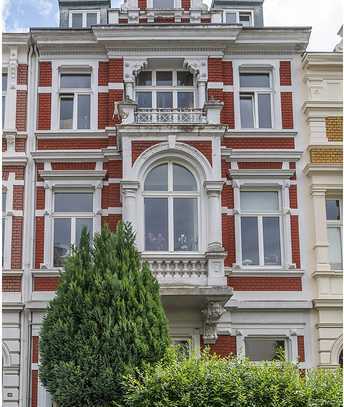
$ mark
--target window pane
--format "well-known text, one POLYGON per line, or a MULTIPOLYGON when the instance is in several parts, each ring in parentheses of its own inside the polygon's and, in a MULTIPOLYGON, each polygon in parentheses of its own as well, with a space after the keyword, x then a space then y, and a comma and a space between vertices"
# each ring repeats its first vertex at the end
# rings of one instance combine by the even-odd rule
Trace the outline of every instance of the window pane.
POLYGON ((73 128, 73 104, 74 102, 73 97, 61 97, 60 102, 60 128, 63 129, 69 129, 73 128))
POLYGON ((77 128, 80 129, 89 129, 90 127, 90 95, 79 95, 78 98, 78 119, 77 128))
POLYGON ((176 198, 173 200, 174 222, 174 251, 193 251, 197 250, 198 246, 198 226, 197 203, 197 199, 189 198, 176 198))
POLYGON ((254 126, 254 117, 253 96, 249 95, 240 95, 240 107, 241 127, 244 128, 253 128, 254 126))
POLYGON ((172 86, 172 72, 166 71, 159 71, 157 72, 156 73, 156 85, 159 86, 172 86))
POLYGON ((338 227, 328 227, 327 230, 328 234, 329 250, 329 261, 332 269, 340 270, 343 268, 342 263, 342 254, 341 237, 340 228, 338 227))
POLYGON ((2 96, 2 128, 4 128, 5 112, 6 96, 2 96))
POLYGON ((152 93, 150 92, 136 92, 136 97, 137 103, 139 108, 152 108, 152 93))
POLYGON ((91 88, 91 75, 89 74, 61 74, 61 82, 60 87, 63 88, 91 88))
POLYGON ((93 236, 93 219, 91 218, 80 218, 76 219, 76 240, 75 242, 76 246, 79 246, 82 232, 84 227, 86 227, 88 234, 89 232, 90 240, 91 240, 93 236))
POLYGON ((2 212, 6 212, 7 195, 7 194, 4 190, 4 192, 2 192, 2 212))
POLYGON ((153 8, 159 9, 173 9, 174 7, 174 0, 153 0, 153 8))
POLYGON ((195 179, 192 173, 184 167, 176 164, 173 164, 173 190, 176 191, 196 191, 197 189, 197 184, 195 179))
POLYGON ((145 250, 150 251, 168 251, 168 202, 167 198, 144 198, 145 208, 145 250))
POLYGON ((8 78, 7 73, 3 73, 2 76, 2 90, 3 92, 7 91, 7 82, 8 78))
POLYGON ((172 92, 157 92, 157 108, 162 108, 169 109, 173 108, 173 97, 172 92))
POLYGON ((340 220, 340 200, 331 199, 327 199, 326 202, 326 216, 327 220, 340 220))
POLYGON ((279 197, 277 191, 241 191, 240 196, 240 202, 241 210, 246 211, 257 213, 262 212, 274 212, 279 210, 279 197))
POLYGON ((80 13, 73 13, 72 16, 72 28, 82 28, 82 14, 80 13))
POLYGON ((71 219, 62 218, 54 219, 54 266, 58 267, 63 266, 64 262, 66 258, 70 253, 71 241, 71 219))
POLYGON ((178 71, 177 74, 177 85, 180 86, 193 86, 193 76, 191 72, 185 71, 178 71))
POLYGON ((145 191, 167 191, 168 189, 168 165, 166 164, 162 164, 152 169, 148 174, 145 181, 144 187, 145 191))
POLYGON ((152 72, 150 71, 140 71, 136 78, 136 85, 139 86, 151 86, 152 84, 152 72))
POLYGON ((253 338, 247 337, 245 340, 245 353, 248 358, 253 361, 275 360, 278 356, 278 351, 281 350, 285 351, 285 341, 281 339, 257 338, 253 338))
POLYGON ((236 17, 236 13, 226 13, 226 24, 236 24, 237 22, 236 17))
POLYGON ((193 96, 194 96, 192 92, 178 92, 177 97, 178 108, 183 109, 190 109, 194 107, 193 96))
POLYGON ((259 94, 258 97, 258 112, 259 124, 259 128, 270 128, 272 127, 271 116, 271 99, 269 94, 259 94))
POLYGON ((240 73, 240 86, 243 87, 270 87, 270 78, 269 73, 240 73))
POLYGON ((93 212, 93 193, 83 192, 77 192, 73 193, 65 192, 55 192, 55 212, 93 212))
POLYGON ((92 25, 96 25, 97 23, 97 14, 95 13, 87 13, 87 17, 86 21, 87 27, 91 27, 92 25))
POLYGON ((246 266, 257 265, 259 264, 259 257, 258 234, 258 222, 257 217, 241 217, 241 232, 242 254, 242 264, 246 266))
POLYGON ((281 258, 280 235, 280 226, 278 217, 263 217, 263 229, 264 251, 264 265, 281 265, 281 258))
POLYGON ((249 14, 239 13, 239 23, 246 27, 252 26, 251 25, 251 15, 249 14))

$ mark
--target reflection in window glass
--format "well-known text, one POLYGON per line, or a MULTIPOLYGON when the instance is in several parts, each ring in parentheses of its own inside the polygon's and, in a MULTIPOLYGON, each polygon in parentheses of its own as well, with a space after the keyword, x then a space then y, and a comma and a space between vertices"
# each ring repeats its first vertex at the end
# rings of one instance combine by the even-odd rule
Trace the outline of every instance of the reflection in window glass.
POLYGON ((77 128, 80 129, 89 129, 90 127, 90 95, 78 95, 78 115, 77 128))
POLYGON ((82 14, 80 13, 72 13, 72 28, 82 28, 82 14))
POLYGON ((144 108, 148 109, 152 108, 152 93, 150 92, 136 92, 136 100, 139 108, 144 108))
POLYGON ((82 232, 84 227, 85 229, 86 227, 88 234, 89 232, 90 239, 92 239, 93 233, 93 219, 91 218, 77 218, 76 221, 76 236, 75 245, 79 247, 82 232))
POLYGON ((254 110, 253 95, 245 94, 241 94, 240 97, 240 109, 241 127, 244 128, 253 128, 254 126, 254 110))
POLYGON ((173 96, 172 92, 157 92, 157 108, 164 109, 169 109, 173 108, 173 96))
POLYGON ((63 129, 69 129, 73 128, 73 108, 74 100, 73 96, 61 96, 60 101, 60 128, 63 129))
POLYGON ((329 253, 329 260, 331 267, 331 269, 337 270, 341 270, 343 268, 342 261, 342 246, 340 228, 338 227, 329 227, 327 228, 329 247, 328 249, 329 253))
POLYGON ((193 76, 191 72, 185 71, 178 71, 177 74, 177 85, 180 86, 193 86, 193 76))
POLYGON ((192 198, 176 198, 173 200, 174 214, 174 251, 193 251, 197 250, 198 243, 197 218, 197 200, 192 198))
POLYGON ((167 191, 168 189, 168 165, 166 164, 162 164, 152 169, 149 173, 146 178, 144 187, 145 191, 167 191))
POLYGON ((196 181, 192 173, 184 167, 177 164, 173 164, 173 190, 176 191, 195 191, 197 190, 197 186, 196 181))
POLYGON ((340 200, 336 199, 327 199, 326 202, 326 216, 327 220, 340 220, 340 200))
POLYGON ((150 251, 168 251, 168 198, 144 198, 145 222, 145 250, 150 251))
POLYGON ((259 254, 258 231, 258 223, 257 217, 241 217, 241 233, 242 255, 242 264, 246 266, 257 265, 259 264, 259 254))
POLYGON ((93 212, 93 193, 84 192, 68 193, 70 192, 55 192, 55 212, 93 212))
POLYGON ((279 204, 278 191, 240 191, 240 203, 242 211, 250 211, 255 213, 260 212, 264 212, 279 211, 279 204))
POLYGON ((71 219, 65 218, 56 218, 54 221, 54 267, 62 267, 66 258, 67 258, 70 253, 71 241, 71 219))
POLYGON ((194 107, 193 94, 193 92, 178 92, 177 97, 178 108, 183 109, 190 109, 194 107))
POLYGON ((89 74, 61 74, 61 80, 60 87, 63 88, 90 88, 91 86, 91 75, 89 74))
POLYGON ((259 94, 258 97, 258 110, 259 128, 270 128, 272 127, 271 114, 271 101, 270 94, 259 94))
POLYGON ((159 86, 172 86, 172 72, 170 71, 157 71, 156 74, 156 85, 159 86))
POLYGON ((2 76, 2 90, 3 92, 7 91, 7 85, 8 77, 7 73, 3 73, 2 76))
POLYGON ((263 228, 264 250, 264 265, 281 265, 281 255, 280 238, 280 234, 279 217, 263 217, 263 228))
POLYGON ((151 86, 152 84, 152 72, 150 71, 140 71, 136 78, 136 85, 139 86, 151 86))
POLYGON ((4 213, 6 212, 7 198, 7 193, 8 192, 4 191, 2 193, 2 212, 4 213))
POLYGON ((255 361, 270 361, 278 359, 279 351, 285 351, 285 340, 281 339, 267 338, 260 338, 247 337, 245 340, 245 354, 250 360, 255 361))
POLYGON ((173 9, 174 7, 174 0, 153 0, 153 8, 158 9, 173 9))
POLYGON ((97 23, 97 13, 87 13, 86 22, 87 27, 91 27, 92 25, 96 25, 97 23))
POLYGON ((240 87, 261 88, 269 88, 270 86, 270 77, 269 73, 240 73, 240 87))
POLYGON ((245 27, 250 27, 251 25, 251 15, 248 13, 239 13, 239 23, 243 25, 245 27))

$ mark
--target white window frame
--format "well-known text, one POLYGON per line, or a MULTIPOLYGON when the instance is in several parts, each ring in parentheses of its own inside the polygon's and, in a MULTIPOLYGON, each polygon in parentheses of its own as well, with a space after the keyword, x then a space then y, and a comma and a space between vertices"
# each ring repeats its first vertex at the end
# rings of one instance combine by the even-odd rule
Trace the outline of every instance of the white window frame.
MULTIPOLYGON (((250 334, 252 335, 248 335, 244 338, 244 342, 245 356, 247 356, 246 347, 246 340, 248 339, 269 340, 274 339, 272 340, 284 341, 284 349, 286 360, 291 360, 291 356, 292 352, 291 351, 291 347, 290 338, 287 337, 283 335, 258 335, 250 334)), ((256 364, 261 364, 265 362, 265 360, 260 360, 262 361, 251 361, 256 364)))
POLYGON ((99 9, 95 10, 90 9, 86 10, 70 10, 69 13, 69 28, 75 28, 73 27, 72 26, 72 18, 73 14, 81 14, 82 16, 82 27, 80 28, 90 28, 88 27, 87 26, 87 15, 88 13, 97 15, 97 24, 100 24, 100 11, 99 9))
POLYGON ((236 246, 236 253, 237 265, 239 265, 242 270, 281 270, 289 266, 286 258, 291 257, 291 247, 287 248, 290 243, 290 231, 287 236, 286 231, 287 227, 284 213, 285 203, 285 197, 289 192, 288 188, 286 193, 282 190, 281 186, 256 186, 252 185, 246 186, 244 185, 240 188, 235 188, 234 192, 234 196, 236 212, 235 226, 236 246), (259 261, 259 265, 244 265, 242 261, 242 249, 241 226, 241 217, 261 217, 261 220, 258 219, 258 239, 259 261), (281 260, 281 264, 277 265, 264 265, 264 249, 262 217, 278 217, 280 226, 280 238, 281 260), (256 212, 242 211, 240 201, 240 192, 278 192, 279 212, 256 212), (288 257, 287 255, 287 250, 290 253, 288 257))
POLYGON ((93 127, 93 112, 94 108, 93 105, 94 93, 92 87, 92 71, 87 71, 85 72, 81 70, 80 72, 64 71, 63 70, 59 72, 59 80, 58 113, 58 126, 59 130, 66 131, 76 130, 81 131, 90 131, 93 127), (90 126, 86 129, 78 128, 78 97, 81 95, 90 95, 90 126), (86 74, 90 75, 90 88, 61 88, 61 75, 67 75, 69 74, 79 74, 81 75, 86 74), (67 97, 73 98, 73 121, 72 128, 61 128, 61 99, 67 97))
MULTIPOLYGON (((92 219, 92 239, 96 231, 95 230, 96 226, 94 212, 95 198, 93 190, 85 188, 78 188, 72 189, 62 188, 58 188, 53 191, 53 201, 52 224, 52 261, 54 264, 54 233, 55 219, 71 219, 71 246, 76 244, 76 219, 92 219), (88 193, 92 194, 92 211, 88 212, 55 212, 55 193, 88 193)), ((53 267, 60 267, 53 264, 53 267)))
POLYGON ((196 79, 194 74, 193 77, 194 81, 193 86, 178 86, 177 81, 177 72, 186 72, 186 69, 175 69, 177 70, 169 69, 160 69, 150 70, 148 69, 142 72, 148 71, 152 73, 152 86, 139 86, 135 84, 135 101, 136 99, 136 92, 150 92, 152 95, 152 109, 157 109, 157 92, 168 92, 172 93, 173 103, 172 109, 178 109, 178 93, 185 92, 193 93, 193 105, 192 109, 196 107, 196 95, 196 79), (172 72, 172 85, 168 86, 156 86, 156 72, 172 72))
POLYGON ((239 83, 239 108, 240 126, 242 130, 258 129, 262 130, 273 129, 275 125, 274 120, 274 113, 273 82, 273 78, 272 71, 267 69, 263 70, 258 68, 257 69, 251 68, 253 69, 239 69, 239 83), (262 73, 269 74, 269 81, 270 85, 269 88, 263 87, 264 88, 256 87, 240 87, 240 74, 242 73, 257 74, 262 73), (253 127, 243 127, 241 122, 240 105, 240 100, 242 95, 252 95, 253 99, 253 127), (259 96, 264 94, 270 96, 271 112, 271 127, 266 128, 264 127, 259 127, 259 107, 258 100, 259 96))
MULTIPOLYGON (((147 9, 152 9, 161 11, 166 10, 171 10, 169 9, 154 9, 153 4, 153 0, 147 0, 147 9)), ((172 9, 180 9, 181 7, 181 0, 174 0, 174 4, 172 9)))
POLYGON ((3 71, 2 74, 7 76, 7 87, 6 89, 2 89, 2 126, 3 130, 5 128, 5 124, 6 108, 7 97, 8 79, 8 73, 7 71, 3 71), (5 97, 5 103, 3 103, 4 99, 5 97))
POLYGON ((236 16, 236 24, 240 24, 240 14, 249 14, 250 16, 250 23, 249 27, 253 27, 254 25, 254 15, 253 11, 249 10, 233 10, 227 9, 223 11, 223 22, 224 24, 228 24, 230 23, 226 23, 226 14, 235 14, 236 16))
MULTIPOLYGON (((342 250, 342 262, 343 260, 343 201, 341 197, 331 196, 326 196, 326 201, 329 200, 339 200, 340 206, 339 204, 340 215, 340 219, 338 220, 328 220, 327 217, 326 218, 326 222, 327 230, 330 228, 338 229, 340 234, 340 242, 342 250)), ((336 268, 330 263, 330 259, 329 258, 329 263, 331 267, 332 270, 337 271, 343 271, 336 268)), ((328 238, 328 244, 330 247, 330 242, 328 238)), ((326 216, 326 212, 325 215, 326 216)))
POLYGON ((200 220, 201 216, 201 201, 200 184, 193 170, 184 164, 186 163, 181 163, 176 160, 164 160, 164 161, 156 163, 148 170, 144 179, 142 196, 143 208, 143 249, 144 249, 143 253, 148 255, 169 254, 175 253, 179 255, 198 254, 200 253, 201 241, 201 224, 200 220), (197 200, 197 222, 198 246, 196 251, 174 251, 174 227, 173 204, 174 199, 178 199, 179 198, 192 198, 197 200), (146 236, 145 225, 145 207, 144 209, 145 202, 145 198, 168 198, 168 251, 149 251, 145 249, 145 240, 146 236), (144 185, 147 175, 156 167, 163 164, 168 164, 168 191, 144 191, 144 185), (187 169, 193 176, 196 182, 197 190, 189 192, 187 191, 173 191, 173 164, 179 165, 187 169))

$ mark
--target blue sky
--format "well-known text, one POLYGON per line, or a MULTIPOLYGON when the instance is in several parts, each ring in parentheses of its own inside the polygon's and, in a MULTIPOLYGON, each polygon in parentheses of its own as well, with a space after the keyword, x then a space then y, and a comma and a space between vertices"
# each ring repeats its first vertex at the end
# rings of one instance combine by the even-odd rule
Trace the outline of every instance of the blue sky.
MULTIPOLYGON (((331 51, 338 42, 337 32, 342 24, 343 12, 343 4, 342 0, 265 0, 264 7, 265 25, 274 26, 312 26, 313 28, 311 39, 308 49, 315 51, 331 51)), ((37 27, 58 26, 58 0, 0 0, 2 4, 3 26, 3 31, 10 32, 24 32, 28 30, 28 27, 37 27)), ((119 0, 112 0, 112 6, 117 7, 123 1, 119 0)), ((209 4, 211 0, 204 0, 209 4)))

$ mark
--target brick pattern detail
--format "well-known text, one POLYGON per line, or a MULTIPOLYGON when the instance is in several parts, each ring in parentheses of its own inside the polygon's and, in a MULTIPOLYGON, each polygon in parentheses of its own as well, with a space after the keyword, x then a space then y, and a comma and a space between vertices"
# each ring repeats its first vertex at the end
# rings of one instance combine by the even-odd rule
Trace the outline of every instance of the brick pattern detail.
POLYGON ((118 22, 120 23, 118 24, 128 24, 128 19, 126 18, 119 18, 118 22))
POLYGON ((212 163, 212 143, 207 141, 198 141, 200 142, 194 141, 184 141, 184 143, 190 145, 200 151, 208 160, 211 165, 212 163))
POLYGON ((329 141, 343 141, 343 117, 339 116, 334 116, 332 117, 326 117, 325 121, 326 127, 326 135, 329 141))
POLYGON ((123 175, 122 170, 122 161, 120 160, 112 160, 103 164, 103 168, 107 171, 106 178, 122 178, 123 175))
POLYGON ((16 129, 19 131, 25 131, 27 126, 27 91, 21 90, 17 90, 16 94, 16 129))
POLYGON ((16 210, 23 210, 24 208, 24 186, 18 185, 14 185, 13 188, 13 209, 16 210))
POLYGON ((239 169, 281 169, 282 167, 282 162, 238 162, 238 165, 239 169))
POLYGON ((223 61, 223 81, 224 85, 233 85, 233 71, 232 62, 230 61, 223 61))
POLYGON ((59 282, 59 277, 34 277, 33 280, 33 290, 36 291, 54 291, 57 289, 59 282))
POLYGON ((138 8, 141 10, 146 10, 147 6, 147 0, 138 0, 138 8))
POLYGON ((12 236, 11 259, 11 268, 14 269, 21 269, 22 267, 22 245, 23 235, 22 237, 23 229, 23 218, 21 217, 13 217, 12 220, 12 236))
POLYGON ((38 363, 39 357, 39 336, 32 336, 32 363, 38 363))
POLYGON ((108 100, 108 104, 109 108, 108 109, 108 125, 113 126, 116 124, 120 123, 120 117, 117 115, 113 116, 113 109, 115 102, 118 102, 123 100, 123 90, 110 90, 109 93, 108 100))
POLYGON ((154 20, 155 23, 171 24, 175 23, 175 18, 173 17, 169 17, 157 16, 159 17, 155 17, 154 20))
POLYGON ((122 216, 119 214, 115 214, 113 215, 103 216, 101 220, 102 226, 108 225, 111 231, 115 231, 118 223, 119 222, 122 220, 122 216))
POLYGON ((190 18, 182 17, 181 19, 181 23, 190 23, 190 18))
POLYGON ((223 241, 223 245, 227 253, 227 255, 224 261, 224 266, 230 266, 236 262, 235 247, 235 238, 234 215, 228 215, 222 214, 222 229, 223 241))
POLYGON ((290 61, 280 61, 280 85, 283 86, 289 86, 292 84, 291 77, 291 65, 290 61))
POLYGON ((105 126, 106 128, 108 124, 109 110, 109 101, 108 103, 109 98, 109 94, 107 93, 98 93, 98 129, 105 129, 105 126))
POLYGON ((234 104, 234 96, 233 92, 224 92, 223 95, 224 106, 222 111, 221 114, 221 122, 228 125, 229 128, 235 128, 234 104))
POLYGON ((295 185, 291 185, 289 189, 289 196, 290 204, 290 208, 295 209, 298 207, 297 202, 297 186, 295 185))
POLYGON ((120 192, 120 186, 119 182, 114 184, 110 184, 106 186, 103 187, 102 192, 102 208, 105 209, 111 207, 118 207, 122 206, 122 204, 120 200, 121 193, 120 192))
POLYGON ((305 351, 304 340, 304 336, 297 336, 297 340, 298 354, 298 361, 301 362, 305 362, 305 351))
POLYGON ((2 292, 21 292, 21 276, 2 276, 2 292))
POLYGON ((208 82, 223 82, 223 68, 222 59, 218 58, 208 58, 208 82))
POLYGON ((35 269, 39 269, 41 264, 44 262, 44 217, 36 217, 35 232, 36 239, 35 240, 35 269))
POLYGON ((100 149, 108 147, 108 139, 78 139, 38 139, 38 150, 56 150, 85 149, 100 149))
POLYGON ((31 407, 37 407, 38 403, 38 371, 36 370, 32 370, 31 387, 31 407))
POLYGON ((44 87, 50 87, 52 84, 52 67, 51 62, 40 62, 39 67, 39 86, 44 87))
POLYGON ((282 124, 282 128, 285 129, 292 129, 294 128, 293 117, 293 109, 292 92, 281 92, 281 102, 282 124))
MULTIPOLYGON (((226 357, 232 355, 236 355, 236 336, 220 335, 219 335, 217 339, 215 344, 213 344, 209 345, 210 351, 212 353, 216 354, 221 357, 226 357)), ((201 349, 204 349, 206 345, 204 345, 203 335, 202 337, 201 335, 201 349)))
POLYGON ((310 155, 311 163, 316 164, 324 164, 341 165, 343 162, 343 153, 341 149, 339 148, 333 148, 329 149, 321 148, 315 148, 310 151, 310 155))
POLYGON ((107 86, 108 84, 109 67, 109 63, 104 61, 100 61, 99 63, 98 70, 98 85, 101 86, 107 86))
POLYGON ((148 23, 148 18, 144 17, 140 18, 139 17, 139 22, 140 24, 144 24, 148 23))
POLYGON ((232 287, 234 290, 241 291, 302 291, 302 286, 301 277, 228 277, 228 286, 232 287))
POLYGON ((266 138, 248 138, 228 137, 224 137, 223 144, 225 147, 237 149, 294 149, 294 138, 280 138, 276 137, 266 138))
POLYGON ((18 64, 17 71, 17 84, 20 85, 27 85, 28 83, 28 65, 26 64, 18 64))
POLYGON ((201 24, 207 24, 211 23, 211 18, 209 17, 204 17, 202 18, 201 19, 201 24))
POLYGON ((8 180, 8 177, 9 173, 15 173, 15 179, 18 180, 24 180, 24 174, 25 168, 21 166, 4 166, 2 169, 2 179, 4 180, 8 180))
POLYGON ((37 210, 41 210, 45 209, 45 191, 44 187, 37 187, 36 190, 36 208, 37 210))
POLYGON ((109 73, 108 78, 109 76, 109 82, 114 83, 122 83, 123 81, 123 58, 117 58, 115 59, 110 59, 109 62, 109 73))
POLYGON ((96 162, 56 162, 51 164, 53 170, 95 170, 96 166, 96 162))
POLYGON ((231 186, 225 185, 224 185, 221 197, 222 199, 222 207, 230 208, 234 208, 234 198, 233 189, 231 186))
POLYGON ((37 129, 40 130, 49 130, 51 127, 51 94, 49 93, 40 93, 42 94, 38 94, 38 122, 37 129))
POLYGON ((191 0, 182 0, 182 8, 185 10, 189 10, 191 6, 191 0))
POLYGON ((37 163, 36 166, 36 181, 43 181, 43 179, 40 175, 40 171, 44 169, 44 164, 42 163, 37 163))
POLYGON ((15 151, 18 152, 25 152, 26 146, 26 138, 16 138, 15 141, 15 151))
POLYGON ((293 263, 295 263, 297 268, 301 268, 300 253, 299 230, 299 227, 298 216, 296 215, 291 215, 290 219, 291 227, 291 237, 292 255, 292 259, 293 263))
POLYGON ((133 141, 132 144, 132 163, 134 163, 139 156, 147 149, 152 146, 160 143, 160 141, 133 141))
POLYGON ((228 178, 229 171, 230 165, 229 163, 224 160, 221 160, 221 174, 222 178, 228 178))

